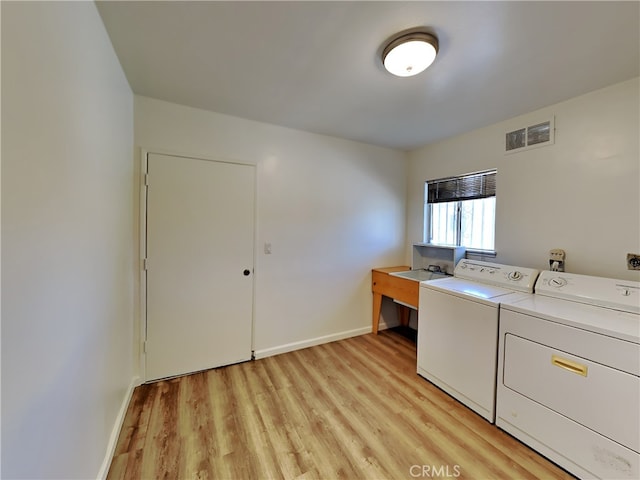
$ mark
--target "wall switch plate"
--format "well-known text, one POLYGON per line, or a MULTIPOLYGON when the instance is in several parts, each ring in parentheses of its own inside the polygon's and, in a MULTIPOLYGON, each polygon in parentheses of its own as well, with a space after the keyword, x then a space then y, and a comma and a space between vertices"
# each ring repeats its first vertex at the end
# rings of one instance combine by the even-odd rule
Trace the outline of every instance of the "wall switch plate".
POLYGON ((627 256, 627 266, 628 270, 640 270, 640 254, 636 254, 628 253, 627 256))

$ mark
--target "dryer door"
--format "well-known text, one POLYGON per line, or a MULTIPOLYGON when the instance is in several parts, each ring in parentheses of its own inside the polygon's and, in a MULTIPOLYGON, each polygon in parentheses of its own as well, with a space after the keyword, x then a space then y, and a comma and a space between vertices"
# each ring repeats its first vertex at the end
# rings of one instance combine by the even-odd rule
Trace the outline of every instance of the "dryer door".
POLYGON ((508 333, 505 337, 504 358, 504 385, 509 388, 637 452, 640 451, 638 428, 640 424, 640 413, 638 409, 640 402, 640 381, 638 377, 574 355, 508 333))

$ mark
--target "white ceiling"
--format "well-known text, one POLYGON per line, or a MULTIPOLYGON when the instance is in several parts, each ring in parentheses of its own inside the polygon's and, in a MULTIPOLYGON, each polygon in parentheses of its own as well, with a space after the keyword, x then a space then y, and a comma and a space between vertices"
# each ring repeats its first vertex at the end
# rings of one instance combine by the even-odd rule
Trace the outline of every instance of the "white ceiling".
POLYGON ((640 2, 566 2, 552 1, 530 2, 423 2, 271 1, 127 2, 98 2, 98 8, 133 91, 141 95, 249 119, 405 150, 500 121, 640 75, 640 2), (431 67, 414 78, 397 78, 384 71, 379 56, 385 42, 397 32, 420 26, 428 27, 439 39, 439 55, 431 67))

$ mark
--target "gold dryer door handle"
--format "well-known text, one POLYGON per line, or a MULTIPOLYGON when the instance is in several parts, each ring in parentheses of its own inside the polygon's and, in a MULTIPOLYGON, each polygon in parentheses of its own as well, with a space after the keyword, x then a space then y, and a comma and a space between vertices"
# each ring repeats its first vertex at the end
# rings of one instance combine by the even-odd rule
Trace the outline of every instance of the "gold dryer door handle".
POLYGON ((573 361, 568 359, 563 358, 557 355, 552 355, 551 362, 553 365, 566 370, 586 377, 588 372, 588 368, 587 366, 573 361))

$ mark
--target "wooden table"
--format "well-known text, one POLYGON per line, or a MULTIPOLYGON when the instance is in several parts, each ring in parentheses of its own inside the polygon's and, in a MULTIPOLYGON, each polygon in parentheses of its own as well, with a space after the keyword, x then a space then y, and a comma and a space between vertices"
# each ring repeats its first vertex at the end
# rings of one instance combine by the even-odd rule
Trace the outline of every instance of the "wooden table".
MULTIPOLYGON (((382 295, 412 306, 417 310, 418 306, 419 292, 419 288, 420 282, 396 276, 390 275, 390 273, 410 270, 411 268, 407 266, 397 266, 393 267, 377 268, 372 269, 373 314, 372 323, 372 330, 374 334, 378 334, 379 320, 382 302, 382 295)), ((410 309, 404 305, 398 304, 398 314, 401 325, 408 325, 410 309)))

